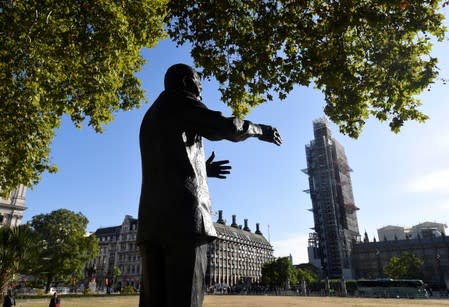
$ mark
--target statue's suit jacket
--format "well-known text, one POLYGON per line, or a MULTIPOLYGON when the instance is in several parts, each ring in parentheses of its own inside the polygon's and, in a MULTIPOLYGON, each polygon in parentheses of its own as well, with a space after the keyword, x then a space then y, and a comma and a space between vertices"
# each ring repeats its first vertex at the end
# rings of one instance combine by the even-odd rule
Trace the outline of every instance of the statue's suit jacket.
POLYGON ((208 190, 206 169, 202 139, 204 137, 210 140, 220 140, 225 139, 237 142, 252 136, 262 136, 262 130, 260 126, 247 121, 234 118, 226 118, 219 112, 210 110, 190 92, 163 91, 145 115, 140 128, 140 144, 142 164, 142 182, 139 208, 137 240, 138 244, 156 240, 160 243, 169 244, 183 242, 205 243, 216 238, 216 232, 211 219, 211 203, 208 190))

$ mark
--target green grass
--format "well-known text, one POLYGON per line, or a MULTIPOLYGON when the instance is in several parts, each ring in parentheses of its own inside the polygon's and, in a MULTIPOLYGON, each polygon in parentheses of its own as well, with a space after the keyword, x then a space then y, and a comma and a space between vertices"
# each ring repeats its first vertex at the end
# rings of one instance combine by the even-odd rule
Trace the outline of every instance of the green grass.
MULTIPOLYGON (((378 299, 356 298, 322 297, 286 297, 264 296, 206 296, 203 307, 377 307, 381 306, 392 307, 438 307, 449 306, 449 298, 437 300, 433 299, 378 299)), ((61 296, 61 307, 138 307, 138 296, 127 296, 79 297, 67 297, 61 296)), ((50 297, 43 299, 17 299, 16 307, 48 307, 50 297)))
MULTIPOLYGON (((138 306, 138 296, 120 296, 98 297, 67 297, 61 296, 61 307, 123 307, 127 307, 138 306)), ((45 299, 41 298, 35 299, 16 299, 16 307, 31 307, 48 307, 50 300, 50 296, 45 299)))

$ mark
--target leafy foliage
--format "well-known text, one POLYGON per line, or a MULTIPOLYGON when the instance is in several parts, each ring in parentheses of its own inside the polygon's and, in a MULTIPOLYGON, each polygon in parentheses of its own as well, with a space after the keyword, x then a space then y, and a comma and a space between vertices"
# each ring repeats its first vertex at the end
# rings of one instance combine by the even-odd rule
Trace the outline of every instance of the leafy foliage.
POLYGON ((310 284, 319 281, 319 269, 314 266, 314 265, 310 264, 306 263, 308 264, 300 264, 296 269, 296 273, 298 282, 300 282, 303 277, 307 284, 310 284))
POLYGON ((132 295, 137 293, 136 289, 132 286, 130 285, 125 287, 121 290, 121 294, 128 295, 132 295))
POLYGON ((57 169, 49 162, 49 146, 54 136, 54 131, 59 125, 63 114, 68 115, 76 125, 80 127, 85 118, 96 131, 101 131, 103 124, 112 120, 114 112, 138 107, 145 98, 140 82, 134 74, 141 69, 144 61, 140 53, 141 47, 153 47, 163 35, 163 22, 166 0, 108 1, 70 0, 64 1, 36 0, 0 1, 0 117, 2 121, 0 132, 0 184, 5 194, 20 184, 30 185, 38 182, 40 174, 47 170, 53 173, 57 169))
POLYGON ((427 87, 437 76, 437 60, 429 55, 432 35, 442 41, 446 28, 442 25, 443 15, 437 12, 441 1, 429 0, 408 2, 404 0, 380 0, 339 1, 329 0, 272 1, 249 0, 245 1, 218 1, 202 0, 191 2, 173 0, 169 2, 169 13, 167 19, 169 36, 180 44, 187 42, 193 44, 192 55, 205 77, 214 77, 221 83, 222 100, 232 107, 235 115, 245 115, 253 106, 273 99, 273 91, 283 100, 296 84, 308 86, 311 82, 324 93, 326 102, 325 113, 339 126, 341 131, 356 138, 370 115, 382 121, 388 120, 392 130, 397 132, 406 120, 424 121, 427 117, 416 108, 421 104, 414 96, 427 87))
POLYGON ((263 283, 272 287, 279 288, 286 288, 290 282, 292 284, 297 284, 297 277, 295 273, 295 270, 292 265, 290 257, 281 257, 269 262, 264 264, 262 268, 262 279, 263 283))
POLYGON ((12 281, 15 274, 24 272, 30 259, 33 254, 33 242, 30 229, 27 225, 21 225, 17 227, 12 227, 2 226, 0 229, 0 293, 4 293, 7 286, 12 281))
POLYGON ((315 283, 319 281, 319 269, 310 264, 301 264, 295 268, 292 264, 290 257, 281 257, 269 262, 265 263, 262 269, 262 282, 274 288, 285 288, 289 285, 299 285, 303 277, 307 284, 315 283))
POLYGON ((420 279, 423 277, 422 268, 423 262, 420 258, 409 252, 408 252, 398 257, 392 257, 389 262, 384 269, 384 273, 388 276, 394 279, 420 279))
POLYGON ((115 284, 116 283, 118 278, 122 275, 122 273, 119 267, 117 266, 113 266, 112 271, 112 284, 115 284))
POLYGON ((430 56, 433 37, 442 41, 446 30, 442 23, 443 15, 437 9, 448 1, 369 0, 349 1, 322 0, 274 1, 200 0, 196 1, 164 0, 109 1, 78 0, 56 1, 44 0, 7 0, 0 3, 0 117, 3 123, 0 132, 0 185, 5 195, 19 184, 32 185, 37 183, 43 171, 57 171, 49 159, 51 141, 63 115, 68 115, 78 127, 86 120, 97 131, 101 131, 103 124, 112 120, 114 112, 138 107, 145 98, 140 83, 135 74, 144 63, 140 53, 141 48, 154 46, 165 35, 164 26, 172 39, 179 44, 191 43, 193 59, 205 78, 214 77, 219 81, 223 101, 232 107, 235 115, 243 116, 258 104, 274 99, 275 94, 283 100, 296 84, 307 86, 312 83, 324 93, 326 104, 324 111, 340 128, 342 132, 357 138, 370 115, 387 122, 396 133, 407 120, 423 121, 428 117, 418 109, 420 102, 415 96, 430 85, 437 76, 437 60, 430 56))
POLYGON ((68 280, 82 272, 88 260, 97 256, 99 248, 98 241, 94 236, 86 236, 86 229, 88 222, 87 218, 80 213, 75 213, 65 209, 60 209, 47 214, 42 214, 34 216, 30 223, 35 235, 35 240, 40 246, 39 252, 35 260, 34 273, 40 275, 46 279, 46 286, 47 292, 53 280, 68 280))

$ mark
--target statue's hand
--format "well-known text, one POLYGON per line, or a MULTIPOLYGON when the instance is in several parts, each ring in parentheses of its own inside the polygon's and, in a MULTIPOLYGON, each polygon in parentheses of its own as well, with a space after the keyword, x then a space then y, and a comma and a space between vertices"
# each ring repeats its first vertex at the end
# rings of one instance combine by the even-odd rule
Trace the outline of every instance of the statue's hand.
POLYGON ((210 177, 214 177, 222 179, 225 179, 227 174, 231 174, 229 170, 232 168, 230 165, 226 165, 224 164, 229 164, 229 160, 224 160, 212 162, 215 157, 215 153, 213 151, 211 155, 207 160, 206 162, 206 166, 207 176, 210 177))
POLYGON ((279 146, 282 144, 282 140, 280 135, 277 129, 272 127, 268 125, 263 125, 262 124, 258 125, 262 128, 262 135, 260 136, 259 137, 260 140, 268 142, 273 143, 279 146))

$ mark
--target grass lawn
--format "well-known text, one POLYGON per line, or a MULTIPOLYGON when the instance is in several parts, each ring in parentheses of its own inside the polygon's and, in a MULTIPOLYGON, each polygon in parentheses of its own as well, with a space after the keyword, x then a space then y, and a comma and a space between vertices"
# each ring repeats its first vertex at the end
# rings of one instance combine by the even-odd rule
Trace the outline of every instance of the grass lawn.
MULTIPOLYGON (((381 306, 398 307, 440 307, 449 307, 449 299, 443 299, 439 300, 433 299, 384 299, 323 297, 287 297, 265 296, 224 296, 206 296, 203 307, 377 307, 381 306)), ((128 296, 92 297, 65 298, 62 295, 61 302, 61 307, 138 307, 138 296, 128 296)), ((16 303, 16 307, 48 307, 50 298, 46 299, 18 299, 16 303)))

